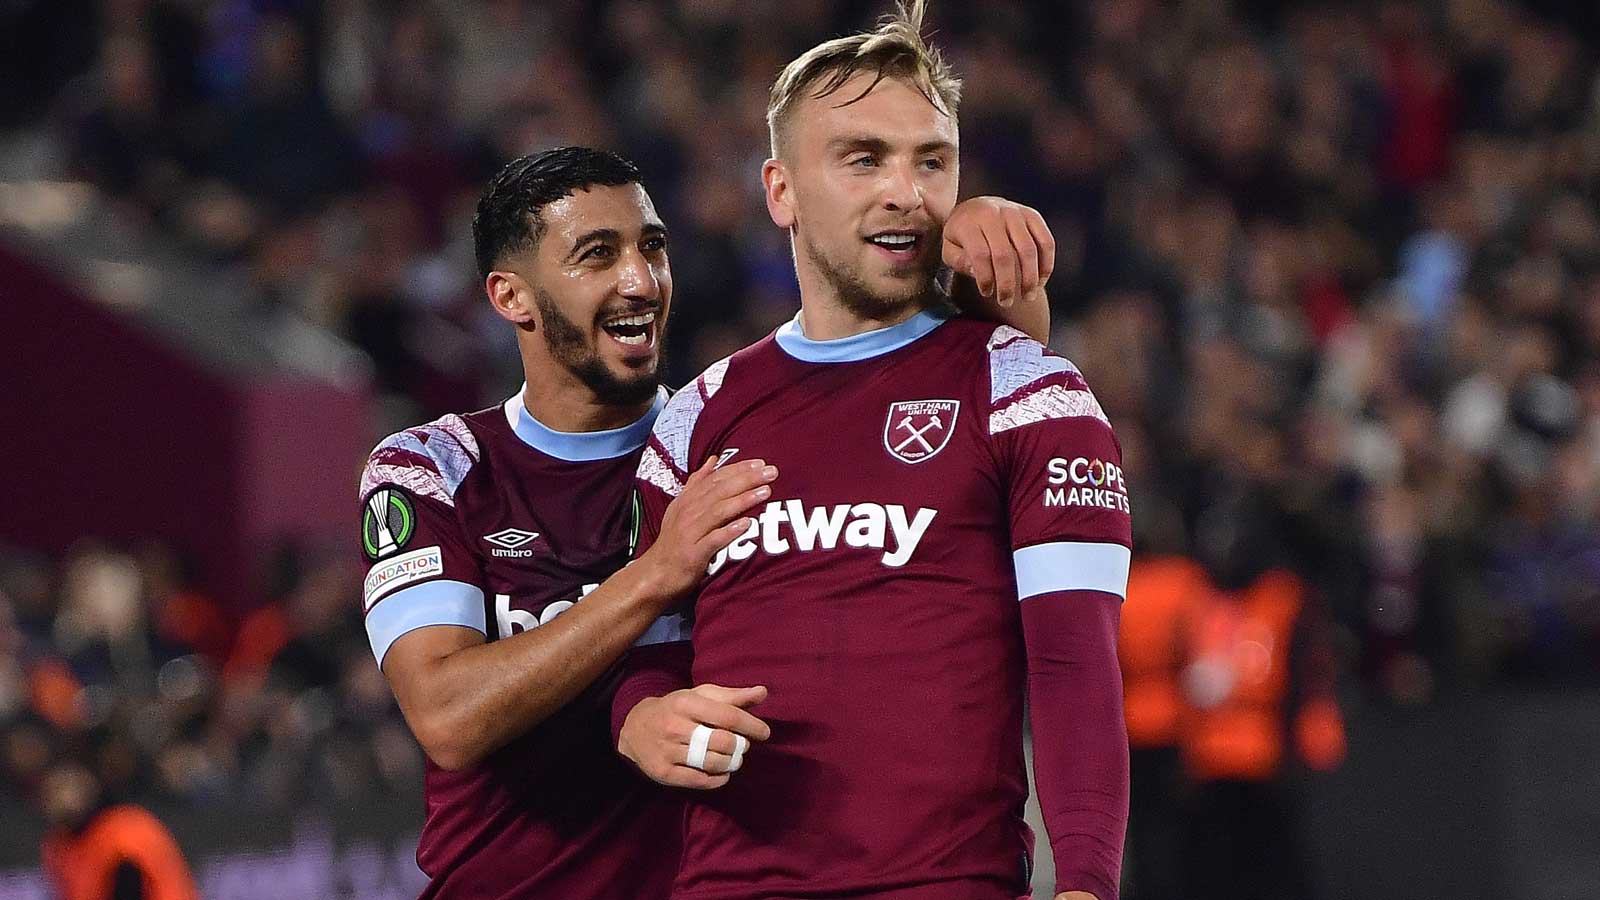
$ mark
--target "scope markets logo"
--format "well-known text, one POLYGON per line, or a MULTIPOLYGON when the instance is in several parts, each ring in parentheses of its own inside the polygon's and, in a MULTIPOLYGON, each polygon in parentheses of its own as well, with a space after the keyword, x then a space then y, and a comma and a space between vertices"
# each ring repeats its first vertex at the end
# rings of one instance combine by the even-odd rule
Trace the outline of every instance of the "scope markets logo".
POLYGON ((1097 458, 1078 457, 1070 460, 1056 456, 1047 463, 1047 479, 1050 486, 1045 489, 1044 502, 1045 507, 1091 507, 1130 513, 1125 481, 1121 467, 1097 458), (1071 487, 1061 487, 1071 482, 1071 487))

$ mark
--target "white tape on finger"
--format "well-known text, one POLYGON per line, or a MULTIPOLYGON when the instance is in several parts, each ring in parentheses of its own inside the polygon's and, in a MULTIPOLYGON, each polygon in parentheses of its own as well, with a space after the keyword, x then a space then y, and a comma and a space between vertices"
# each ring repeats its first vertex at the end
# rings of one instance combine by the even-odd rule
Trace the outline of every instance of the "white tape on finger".
POLYGON ((705 771, 706 757, 713 729, 704 724, 698 724, 693 730, 690 737, 686 762, 687 766, 705 771))
POLYGON ((731 773, 737 771, 741 768, 744 754, 750 745, 749 740, 742 735, 735 734, 735 748, 731 756, 727 772, 731 773))

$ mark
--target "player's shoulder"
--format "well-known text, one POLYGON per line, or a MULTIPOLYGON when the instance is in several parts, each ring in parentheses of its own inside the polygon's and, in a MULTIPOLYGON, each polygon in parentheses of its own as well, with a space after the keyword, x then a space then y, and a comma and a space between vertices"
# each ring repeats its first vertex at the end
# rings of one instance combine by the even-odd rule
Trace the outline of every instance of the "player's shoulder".
POLYGON ((401 430, 381 440, 369 455, 359 483, 359 496, 364 498, 381 485, 395 485, 418 497, 425 497, 452 506, 458 488, 482 456, 480 441, 469 421, 483 414, 449 414, 430 422, 401 430))
POLYGON ((1107 418, 1080 370, 1070 360, 1012 326, 985 324, 983 344, 989 379, 989 432, 994 434, 1045 421, 1064 419, 1083 419, 1109 425, 1107 418))
POLYGON ((773 336, 768 336, 714 363, 672 395, 657 418, 641 458, 638 477, 676 497, 691 470, 690 461, 691 445, 698 428, 710 422, 723 421, 747 403, 750 393, 748 388, 741 392, 733 387, 735 380, 745 384, 759 380, 761 371, 771 369, 771 354, 778 353, 773 336), (730 395, 743 393, 739 396, 729 401, 730 395))
POLYGON ((683 387, 672 394, 656 419, 641 460, 640 477, 653 482, 659 482, 664 489, 675 494, 674 488, 681 488, 681 480, 689 471, 690 444, 696 429, 712 400, 722 391, 731 363, 745 350, 713 363, 683 387))
POLYGON ((657 420, 656 425, 659 430, 663 419, 670 414, 680 416, 703 409, 706 403, 721 391, 734 356, 725 357, 710 365, 683 387, 672 394, 657 420))
POLYGON ((1008 333, 1023 334, 1015 329, 986 320, 973 317, 967 314, 947 311, 937 313, 943 320, 933 334, 945 340, 967 346, 984 346, 996 332, 1004 328, 1008 333))
POLYGON ((991 323, 979 323, 984 356, 991 376, 991 392, 995 400, 1003 399, 1017 390, 1044 379, 1063 376, 1081 382, 1082 374, 1070 360, 1020 330, 1008 325, 995 325, 991 323))
MULTIPOLYGON (((712 364, 679 390, 673 393, 657 419, 652 433, 662 440, 669 436, 687 436, 708 410, 724 405, 730 395, 740 393, 732 388, 761 380, 761 372, 771 370, 772 355, 778 352, 773 337, 768 336, 712 364)), ((744 401, 735 397, 732 402, 738 406, 744 401)))
MULTIPOLYGON (((953 353, 978 358, 991 367, 998 365, 1008 372, 1020 375, 1025 371, 1049 372, 1057 367, 1056 362, 1040 362, 1047 359, 1065 361, 1064 357, 1015 327, 958 313, 949 316, 929 336, 943 354, 953 353)), ((1067 362, 1068 367, 1075 371, 1076 367, 1067 362)))

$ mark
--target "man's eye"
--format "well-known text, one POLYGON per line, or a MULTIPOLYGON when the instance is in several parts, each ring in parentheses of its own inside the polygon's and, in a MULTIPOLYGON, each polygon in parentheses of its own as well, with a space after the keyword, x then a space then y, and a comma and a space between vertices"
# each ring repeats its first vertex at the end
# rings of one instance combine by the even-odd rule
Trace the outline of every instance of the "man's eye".
POLYGON ((923 166, 929 170, 941 170, 945 168, 944 160, 936 158, 930 158, 923 161, 923 166))
POLYGON ((660 252, 666 250, 667 246, 667 239, 664 237, 654 237, 646 240, 643 245, 643 249, 648 252, 660 252))
POLYGON ((853 166, 868 167, 873 167, 877 165, 877 161, 875 157, 870 155, 863 155, 855 158, 850 161, 849 165, 853 166))
POLYGON ((597 245, 584 253, 580 258, 580 261, 594 259, 609 259, 615 254, 611 247, 604 245, 597 245))

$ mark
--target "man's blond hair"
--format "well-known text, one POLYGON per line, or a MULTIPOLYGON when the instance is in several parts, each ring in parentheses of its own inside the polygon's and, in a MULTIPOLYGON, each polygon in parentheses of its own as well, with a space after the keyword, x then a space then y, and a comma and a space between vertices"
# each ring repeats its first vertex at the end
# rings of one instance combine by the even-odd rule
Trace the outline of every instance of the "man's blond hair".
POLYGON ((767 116, 773 156, 778 157, 787 121, 795 105, 804 97, 819 99, 833 94, 858 73, 871 72, 875 78, 863 92, 839 105, 848 105, 865 97, 883 78, 894 78, 912 85, 937 109, 954 120, 957 114, 961 84, 938 50, 927 44, 921 34, 927 0, 896 1, 896 14, 884 17, 876 29, 827 41, 808 50, 785 67, 771 88, 767 116))

